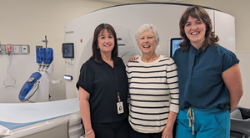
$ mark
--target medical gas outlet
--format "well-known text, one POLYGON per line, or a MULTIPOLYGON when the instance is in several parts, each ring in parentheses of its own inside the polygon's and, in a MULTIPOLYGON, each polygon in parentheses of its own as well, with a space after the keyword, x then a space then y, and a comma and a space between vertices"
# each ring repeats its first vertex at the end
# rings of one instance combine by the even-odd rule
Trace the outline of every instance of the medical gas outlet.
POLYGON ((23 54, 27 54, 28 52, 28 47, 26 46, 22 46, 22 52, 23 54))

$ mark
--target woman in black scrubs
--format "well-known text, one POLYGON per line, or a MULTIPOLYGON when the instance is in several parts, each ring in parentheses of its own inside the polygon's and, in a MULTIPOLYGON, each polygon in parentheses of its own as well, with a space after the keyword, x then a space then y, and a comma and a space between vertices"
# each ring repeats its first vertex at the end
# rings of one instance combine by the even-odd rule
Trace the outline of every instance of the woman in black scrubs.
POLYGON ((114 29, 111 25, 107 24, 101 24, 97 26, 94 32, 94 36, 92 46, 92 55, 89 60, 85 62, 82 66, 80 73, 79 79, 76 86, 79 90, 80 110, 84 126, 85 132, 85 138, 128 138, 128 129, 129 125, 127 120, 128 114, 127 100, 128 84, 127 76, 125 70, 125 66, 121 58, 118 57, 118 47, 116 33, 114 29))

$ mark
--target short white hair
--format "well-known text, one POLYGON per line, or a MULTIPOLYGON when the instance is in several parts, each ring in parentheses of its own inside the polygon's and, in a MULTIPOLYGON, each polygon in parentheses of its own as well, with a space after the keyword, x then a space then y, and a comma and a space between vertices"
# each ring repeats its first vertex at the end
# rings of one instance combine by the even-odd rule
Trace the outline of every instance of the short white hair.
POLYGON ((159 43, 159 35, 157 30, 155 26, 151 24, 143 24, 143 25, 139 27, 135 36, 137 41, 137 45, 139 42, 139 36, 145 31, 151 30, 153 33, 156 39, 156 43, 159 43))

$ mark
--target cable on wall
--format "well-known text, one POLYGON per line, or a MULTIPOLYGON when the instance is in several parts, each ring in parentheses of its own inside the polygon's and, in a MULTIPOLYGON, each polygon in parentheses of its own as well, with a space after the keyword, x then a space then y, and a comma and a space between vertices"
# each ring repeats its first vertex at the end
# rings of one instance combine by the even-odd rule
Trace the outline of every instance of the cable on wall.
POLYGON ((12 54, 10 53, 8 53, 9 64, 7 69, 7 73, 8 75, 7 79, 4 79, 6 80, 2 83, 7 87, 12 87, 16 84, 16 80, 12 77, 11 72, 11 68, 12 58, 12 54), (7 84, 7 80, 10 79, 14 80, 13 81, 13 83, 11 84, 7 84))

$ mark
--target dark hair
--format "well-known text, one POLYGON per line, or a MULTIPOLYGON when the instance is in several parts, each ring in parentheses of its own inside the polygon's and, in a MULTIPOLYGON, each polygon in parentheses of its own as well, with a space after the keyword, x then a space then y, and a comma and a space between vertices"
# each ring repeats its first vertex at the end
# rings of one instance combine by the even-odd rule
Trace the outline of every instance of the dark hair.
POLYGON ((106 30, 113 35, 114 39, 114 47, 111 54, 111 57, 115 65, 116 64, 118 63, 118 49, 117 38, 116 33, 114 29, 111 25, 105 23, 101 23, 103 24, 98 25, 95 30, 94 33, 94 35, 92 45, 92 56, 89 58, 92 59, 96 62, 98 63, 102 63, 102 61, 103 61, 100 53, 100 49, 97 48, 98 42, 98 37, 102 30, 108 29, 106 30))
POLYGON ((189 17, 190 16, 197 19, 201 20, 206 26, 205 40, 201 48, 202 48, 203 53, 208 45, 213 46, 217 45, 217 43, 219 40, 218 36, 216 36, 214 32, 212 30, 212 25, 211 20, 208 14, 202 7, 195 5, 194 6, 188 7, 182 15, 180 19, 179 26, 180 30, 180 34, 183 40, 180 44, 181 49, 185 51, 186 50, 189 48, 190 41, 187 37, 185 33, 185 32, 184 28, 186 24, 189 17))

